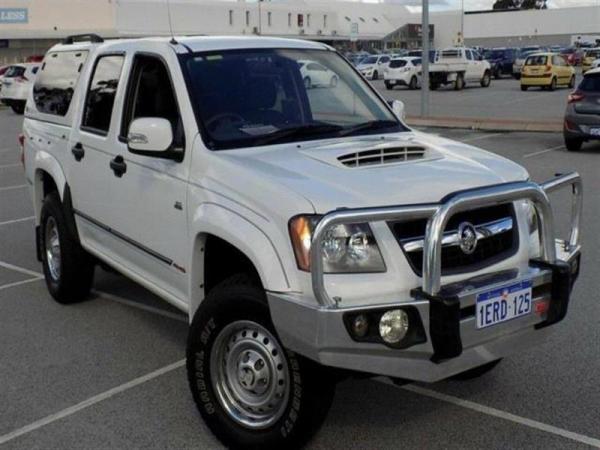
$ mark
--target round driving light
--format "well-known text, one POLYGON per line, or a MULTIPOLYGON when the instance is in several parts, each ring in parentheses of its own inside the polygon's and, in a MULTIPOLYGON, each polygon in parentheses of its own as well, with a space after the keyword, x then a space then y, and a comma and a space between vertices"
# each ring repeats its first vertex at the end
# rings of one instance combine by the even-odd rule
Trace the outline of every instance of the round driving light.
POLYGON ((379 325, 379 332, 382 339, 389 344, 396 344, 404 338, 408 330, 409 324, 409 320, 408 316, 404 310, 398 309, 389 311, 382 315, 379 325))
POLYGON ((352 331, 356 337, 360 337, 361 338, 365 336, 368 332, 369 324, 368 320, 366 316, 361 314, 361 315, 356 316, 352 322, 352 331))

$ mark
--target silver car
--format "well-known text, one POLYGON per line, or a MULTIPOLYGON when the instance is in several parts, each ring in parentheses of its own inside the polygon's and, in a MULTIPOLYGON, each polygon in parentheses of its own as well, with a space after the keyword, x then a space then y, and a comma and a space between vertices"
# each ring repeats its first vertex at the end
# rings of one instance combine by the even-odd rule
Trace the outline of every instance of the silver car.
POLYGON ((565 145, 569 151, 577 151, 581 149, 583 142, 594 140, 600 140, 600 68, 588 70, 576 90, 569 95, 565 116, 564 125, 564 133, 565 145))

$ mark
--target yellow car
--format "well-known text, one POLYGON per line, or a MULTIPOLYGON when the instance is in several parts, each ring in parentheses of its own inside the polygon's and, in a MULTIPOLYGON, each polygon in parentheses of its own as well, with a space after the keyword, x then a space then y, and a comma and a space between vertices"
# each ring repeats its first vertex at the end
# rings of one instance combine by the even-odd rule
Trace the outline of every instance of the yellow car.
POLYGON ((585 51, 582 61, 582 73, 584 73, 591 69, 593 63, 596 59, 600 58, 600 48, 593 48, 585 51))
POLYGON ((523 66, 521 74, 521 90, 525 91, 530 87, 536 86, 553 91, 560 85, 572 88, 575 86, 575 69, 569 65, 563 56, 554 53, 540 52, 528 56, 523 66))

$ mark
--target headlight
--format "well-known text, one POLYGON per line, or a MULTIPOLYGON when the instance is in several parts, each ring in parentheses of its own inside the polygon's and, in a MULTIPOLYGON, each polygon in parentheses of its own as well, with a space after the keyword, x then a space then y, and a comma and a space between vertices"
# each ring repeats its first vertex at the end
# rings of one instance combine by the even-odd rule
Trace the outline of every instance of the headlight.
MULTIPOLYGON (((327 230, 322 241, 321 254, 323 258, 324 273, 348 273, 385 272, 386 268, 372 231, 367 223, 339 225, 327 230)), ((292 219, 289 226, 291 238, 298 266, 301 270, 310 271, 310 255, 313 232, 321 216, 297 216, 292 219)))
POLYGON ((538 216, 537 212, 534 206, 531 202, 525 202, 525 212, 527 220, 529 236, 529 252, 530 258, 534 258, 533 259, 541 257, 541 251, 538 216))

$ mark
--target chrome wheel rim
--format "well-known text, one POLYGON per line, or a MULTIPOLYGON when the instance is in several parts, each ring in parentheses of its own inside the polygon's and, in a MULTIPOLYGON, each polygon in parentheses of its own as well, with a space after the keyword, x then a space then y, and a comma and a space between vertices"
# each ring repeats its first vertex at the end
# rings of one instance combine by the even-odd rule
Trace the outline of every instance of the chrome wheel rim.
POLYGON ((236 321, 225 327, 218 335, 211 351, 211 381, 219 402, 231 419, 242 426, 253 429, 263 429, 269 427, 282 416, 288 401, 290 389, 289 369, 282 348, 272 334, 260 324, 249 321, 236 321))
POLYGON ((57 224, 54 217, 49 217, 46 223, 45 230, 45 250, 47 266, 50 274, 53 280, 57 281, 60 279, 61 271, 61 259, 60 242, 57 224))

